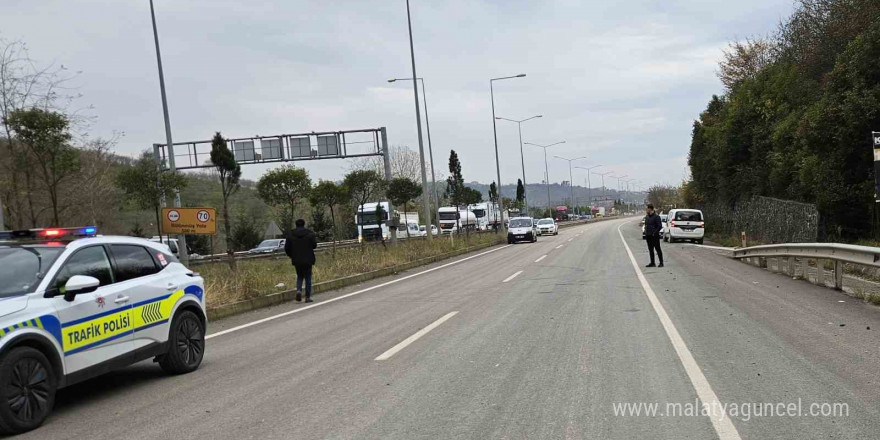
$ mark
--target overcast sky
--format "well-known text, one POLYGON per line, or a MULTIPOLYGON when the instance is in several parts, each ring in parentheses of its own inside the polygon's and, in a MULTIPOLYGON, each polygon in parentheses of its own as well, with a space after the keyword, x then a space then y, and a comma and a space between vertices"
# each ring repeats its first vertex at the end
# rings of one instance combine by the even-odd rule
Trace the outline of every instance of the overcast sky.
MULTIPOLYGON (((583 0, 411 0, 417 74, 425 78, 436 166, 445 171, 450 148, 460 155, 465 180, 491 181, 496 180, 488 78, 526 73, 528 77, 495 83, 496 115, 518 120, 541 113, 543 118, 523 123, 523 140, 540 144, 567 140, 549 151, 567 157, 587 156, 580 166, 604 165, 601 170, 638 177, 642 184, 678 183, 687 172, 686 161, 692 124, 713 93, 723 91, 714 71, 729 40, 770 32, 792 9, 791 0, 583 0)), ((217 130, 230 137, 387 127, 390 144, 418 148, 411 83, 386 83, 390 77, 411 77, 405 0, 155 0, 174 140, 181 141, 208 139, 217 130)), ((93 105, 97 120, 90 133, 106 136, 115 131, 125 133, 115 150, 129 156, 165 139, 148 0, 4 0, 0 37, 27 41, 32 57, 43 63, 55 62, 83 72, 77 79, 82 105, 93 105)), ((509 184, 522 174, 516 124, 498 121, 502 181, 509 184)), ((312 178, 339 179, 349 167, 343 159, 305 163, 312 178)), ((542 150, 525 146, 526 181, 539 182, 544 174, 542 150)), ((568 180, 568 162, 549 158, 551 181, 568 180)), ((266 166, 245 166, 245 177, 258 178, 266 166)), ((582 185, 587 173, 575 169, 575 182, 582 185)))

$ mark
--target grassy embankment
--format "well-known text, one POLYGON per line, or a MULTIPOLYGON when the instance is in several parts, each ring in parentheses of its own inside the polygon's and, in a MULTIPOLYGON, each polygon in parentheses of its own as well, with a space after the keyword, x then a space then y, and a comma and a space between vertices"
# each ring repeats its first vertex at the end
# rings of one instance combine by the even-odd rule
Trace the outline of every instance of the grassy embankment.
MULTIPOLYGON (((317 253, 317 262, 313 272, 313 283, 331 280, 390 267, 420 259, 440 255, 468 247, 491 243, 499 243, 505 239, 497 234, 474 234, 466 239, 462 236, 451 240, 447 237, 436 237, 430 244, 424 240, 403 241, 394 247, 371 243, 364 246, 337 249, 335 258, 330 250, 317 253)), ((195 268, 205 279, 208 307, 215 307, 271 293, 295 288, 296 277, 289 259, 282 257, 237 261, 238 271, 233 273, 226 262, 209 263, 195 268), (282 282, 286 287, 280 288, 275 286, 282 282)))

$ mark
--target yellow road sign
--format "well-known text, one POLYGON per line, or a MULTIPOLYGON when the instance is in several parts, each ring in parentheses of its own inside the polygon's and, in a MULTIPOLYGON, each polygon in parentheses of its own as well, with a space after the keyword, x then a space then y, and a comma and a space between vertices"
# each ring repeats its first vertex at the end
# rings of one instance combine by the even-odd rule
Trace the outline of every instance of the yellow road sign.
POLYGON ((214 208, 162 208, 162 231, 166 234, 203 234, 214 235, 216 232, 216 214, 214 208))

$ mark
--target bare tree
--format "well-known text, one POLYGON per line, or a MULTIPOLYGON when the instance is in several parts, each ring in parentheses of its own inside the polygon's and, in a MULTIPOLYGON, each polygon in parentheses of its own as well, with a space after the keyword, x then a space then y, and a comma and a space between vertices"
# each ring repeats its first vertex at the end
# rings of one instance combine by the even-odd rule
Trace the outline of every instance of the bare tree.
MULTIPOLYGON (((412 150, 406 146, 399 145, 390 147, 390 154, 392 178, 405 178, 419 182, 421 178, 420 158, 418 152, 412 150)), ((371 170, 375 171, 384 177, 384 163, 382 157, 375 156, 358 159, 352 162, 349 171, 371 170)), ((430 176, 430 164, 426 163, 426 171, 430 176)))
POLYGON ((751 39, 747 38, 744 42, 737 41, 730 44, 728 49, 724 51, 724 59, 720 64, 717 75, 729 92, 731 91, 743 81, 754 77, 763 69, 773 62, 773 43, 766 39, 760 38, 751 39))
MULTIPOLYGON (((57 110, 69 114, 68 107, 78 96, 69 85, 79 72, 70 72, 65 66, 52 64, 42 67, 37 67, 37 63, 30 57, 25 43, 17 40, 11 41, 0 38, 0 124, 4 130, 0 134, 5 136, 5 142, 0 143, 0 157, 5 157, 0 163, 0 172, 3 176, 5 190, 3 196, 9 216, 5 221, 13 228, 29 225, 34 228, 37 224, 39 216, 47 207, 40 207, 34 176, 31 174, 33 158, 24 146, 17 141, 6 121, 11 113, 31 108, 40 108, 44 110, 57 110)), ((76 124, 84 123, 88 120, 75 112, 73 117, 67 118, 76 124)))

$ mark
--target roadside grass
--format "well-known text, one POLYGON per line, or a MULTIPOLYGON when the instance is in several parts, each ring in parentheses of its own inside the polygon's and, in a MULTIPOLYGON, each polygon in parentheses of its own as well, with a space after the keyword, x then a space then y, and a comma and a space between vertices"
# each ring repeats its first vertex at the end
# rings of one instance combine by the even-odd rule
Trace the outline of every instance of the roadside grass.
POLYGON ((723 235, 724 234, 708 234, 705 239, 721 246, 728 247, 737 247, 741 246, 741 242, 739 237, 723 235))
MULTIPOLYGON (((425 240, 400 241, 395 247, 371 243, 363 246, 337 249, 334 257, 330 250, 317 253, 317 263, 313 269, 313 283, 341 278, 390 267, 420 259, 440 255, 471 246, 503 242, 504 238, 497 234, 483 233, 466 236, 457 236, 453 239, 446 237, 436 237, 430 244, 425 240)), ((211 308, 272 293, 295 288, 296 278, 293 266, 288 258, 266 258, 237 261, 238 271, 233 274, 225 260, 198 266, 197 270, 205 280, 207 306, 211 308), (282 282, 284 287, 275 287, 282 282)))

